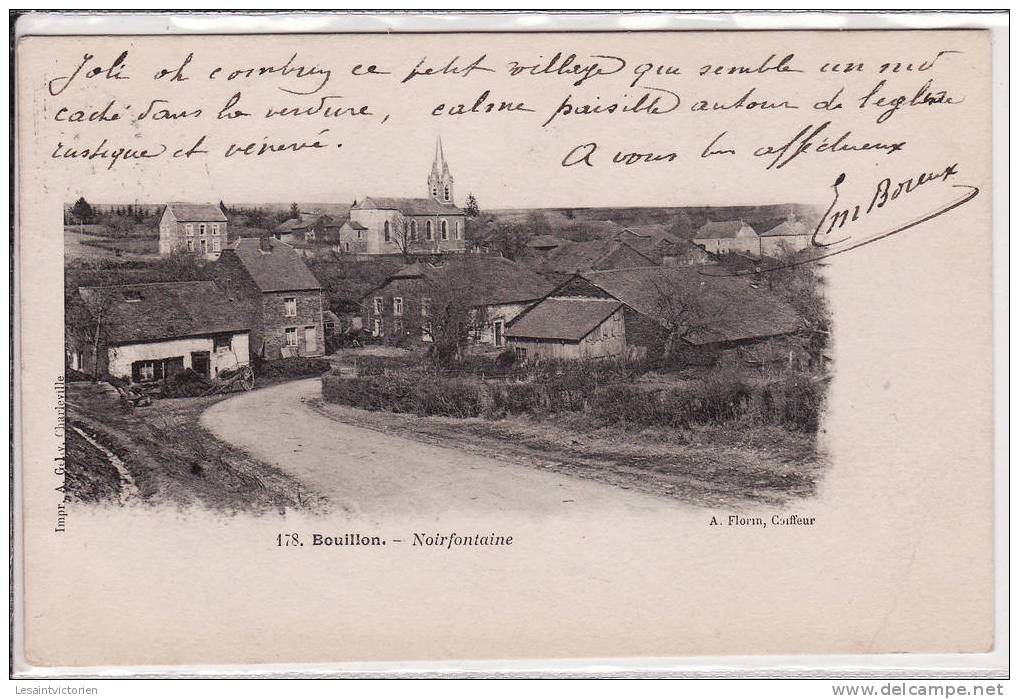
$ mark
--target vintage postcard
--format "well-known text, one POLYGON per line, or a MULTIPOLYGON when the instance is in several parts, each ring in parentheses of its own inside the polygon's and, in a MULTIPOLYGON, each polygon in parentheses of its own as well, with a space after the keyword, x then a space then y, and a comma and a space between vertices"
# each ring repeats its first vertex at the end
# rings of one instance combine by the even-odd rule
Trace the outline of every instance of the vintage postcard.
POLYGON ((23 35, 16 41, 17 460, 19 635, 24 662, 34 668, 377 663, 621 659, 767 655, 988 654, 994 647, 992 344, 992 42, 988 30, 815 31, 284 32, 23 35))

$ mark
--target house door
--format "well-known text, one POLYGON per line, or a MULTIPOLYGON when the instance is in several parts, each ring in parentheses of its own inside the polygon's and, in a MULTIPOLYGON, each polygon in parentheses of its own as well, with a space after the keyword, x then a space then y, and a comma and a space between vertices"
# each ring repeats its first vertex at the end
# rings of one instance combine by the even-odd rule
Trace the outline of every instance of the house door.
POLYGON ((305 350, 306 354, 313 354, 318 352, 317 344, 317 334, 315 326, 307 326, 305 329, 305 350))
POLYGON ((504 344, 504 320, 497 320, 493 322, 494 332, 494 343, 496 347, 502 347, 504 344))
POLYGON ((200 375, 209 378, 210 376, 210 353, 207 351, 203 352, 191 352, 191 366, 193 370, 200 375))

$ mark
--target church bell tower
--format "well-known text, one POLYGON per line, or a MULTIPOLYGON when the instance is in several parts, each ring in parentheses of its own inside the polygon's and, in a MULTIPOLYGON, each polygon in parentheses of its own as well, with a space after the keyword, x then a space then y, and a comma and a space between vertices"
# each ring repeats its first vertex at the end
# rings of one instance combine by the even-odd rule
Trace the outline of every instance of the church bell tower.
POLYGON ((437 141, 435 155, 432 168, 428 178, 428 191, 431 198, 446 204, 453 204, 454 198, 453 185, 454 181, 445 158, 440 137, 437 141))

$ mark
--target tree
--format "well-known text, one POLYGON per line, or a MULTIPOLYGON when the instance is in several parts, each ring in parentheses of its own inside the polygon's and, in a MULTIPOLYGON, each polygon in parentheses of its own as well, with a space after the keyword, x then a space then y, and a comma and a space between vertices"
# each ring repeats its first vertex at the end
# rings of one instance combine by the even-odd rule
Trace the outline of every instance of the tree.
POLYGON ((554 231, 543 213, 535 210, 530 212, 527 216, 525 221, 525 225, 530 236, 543 235, 551 235, 554 231))
POLYGON ((688 340, 695 334, 717 335, 719 330, 732 315, 732 301, 723 293, 712 293, 712 289, 686 284, 679 278, 664 271, 657 279, 650 279, 650 285, 654 290, 653 313, 662 323, 667 332, 663 350, 663 359, 669 359, 680 346, 681 342, 688 340))
POLYGON ((421 314, 422 330, 430 336, 432 343, 431 354, 436 363, 445 364, 460 361, 470 340, 484 325, 487 319, 487 308, 476 304, 478 289, 483 287, 484 280, 476 256, 456 256, 445 262, 439 271, 429 277, 427 288, 428 304, 421 314))
POLYGON ((475 218, 480 216, 480 211, 478 203, 473 193, 469 193, 465 203, 464 210, 466 217, 471 218, 475 218))
POLYGON ((82 224, 91 224, 95 222, 96 216, 95 210, 83 197, 79 197, 70 209, 70 213, 75 222, 82 224))
POLYGON ((488 226, 481 230, 477 231, 477 238, 480 243, 498 252, 504 257, 511 260, 518 259, 527 248, 526 244, 531 236, 528 230, 519 224, 503 221, 499 221, 488 226))
POLYGON ((291 219, 299 219, 301 214, 299 205, 295 202, 290 204, 289 217, 291 219))
POLYGON ((668 230, 671 235, 684 240, 688 240, 694 237, 695 231, 694 221, 686 211, 680 211, 676 216, 668 230))
POLYGON ((220 200, 219 205, 219 207, 222 213, 223 213, 225 217, 229 212, 228 208, 223 201, 224 200, 220 200))
POLYGON ((390 238, 397 246, 404 257, 405 261, 410 261, 413 249, 419 246, 420 233, 402 213, 397 212, 389 219, 390 229, 390 238))

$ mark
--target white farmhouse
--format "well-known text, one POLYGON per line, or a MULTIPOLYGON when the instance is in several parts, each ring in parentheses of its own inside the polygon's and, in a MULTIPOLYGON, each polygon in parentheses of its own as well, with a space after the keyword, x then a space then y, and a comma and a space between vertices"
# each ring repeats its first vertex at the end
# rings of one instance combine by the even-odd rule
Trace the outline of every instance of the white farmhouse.
POLYGON ((85 312, 79 315, 77 322, 69 326, 66 337, 68 367, 91 375, 115 377, 135 382, 160 380, 189 369, 207 378, 214 378, 222 372, 249 364, 250 309, 246 301, 225 298, 222 291, 212 281, 189 281, 78 288, 85 312))

